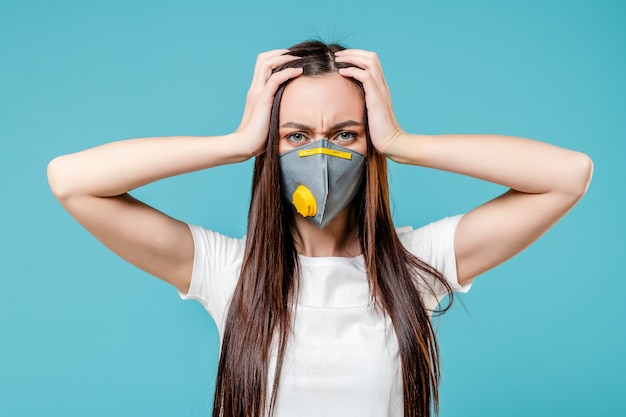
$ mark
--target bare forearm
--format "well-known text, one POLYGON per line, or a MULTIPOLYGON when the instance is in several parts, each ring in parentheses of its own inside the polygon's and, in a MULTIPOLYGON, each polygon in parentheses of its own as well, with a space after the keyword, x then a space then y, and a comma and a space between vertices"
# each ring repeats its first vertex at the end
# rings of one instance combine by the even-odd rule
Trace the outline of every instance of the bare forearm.
POLYGON ((119 195, 148 183, 164 178, 225 164, 243 161, 250 156, 241 153, 236 145, 234 136, 206 137, 181 136, 183 137, 160 137, 133 139, 110 143, 75 153, 57 157, 49 164, 48 171, 49 182, 54 193, 61 198, 79 194, 106 197, 119 195))
POLYGON ((532 140, 509 136, 470 134, 450 134, 433 136, 402 134, 387 148, 386 155, 397 162, 422 166, 458 173, 500 184, 521 192, 534 193, 560 192, 580 196, 584 193, 589 183, 593 167, 591 160, 584 154, 532 140))

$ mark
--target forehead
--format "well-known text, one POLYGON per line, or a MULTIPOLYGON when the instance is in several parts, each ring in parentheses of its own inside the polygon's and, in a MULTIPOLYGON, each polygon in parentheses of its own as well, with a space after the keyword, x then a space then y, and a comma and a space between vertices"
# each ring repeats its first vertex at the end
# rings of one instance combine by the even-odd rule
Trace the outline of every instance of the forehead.
POLYGON ((285 87, 281 101, 279 112, 279 122, 283 123, 288 121, 313 123, 321 121, 330 123, 346 119, 361 121, 363 117, 365 103, 359 88, 351 81, 336 73, 329 73, 321 76, 302 76, 293 80, 285 87))

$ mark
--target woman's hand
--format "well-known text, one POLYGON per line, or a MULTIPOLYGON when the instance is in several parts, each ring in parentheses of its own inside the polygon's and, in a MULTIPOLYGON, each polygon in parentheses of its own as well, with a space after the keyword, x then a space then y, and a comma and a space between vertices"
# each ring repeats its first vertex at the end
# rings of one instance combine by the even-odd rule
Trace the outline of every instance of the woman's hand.
POLYGON ((245 147, 250 157, 258 155, 264 151, 268 135, 270 115, 275 94, 279 86, 287 80, 299 76, 302 72, 302 68, 289 68, 273 73, 274 69, 288 62, 300 58, 286 54, 290 51, 286 49, 280 49, 262 53, 258 55, 252 82, 248 92, 242 120, 235 134, 240 144, 245 147))
POLYGON ((398 124, 393 110, 389 88, 385 80, 380 62, 376 53, 362 50, 346 49, 335 53, 335 61, 355 65, 355 67, 343 68, 338 71, 342 76, 354 78, 362 83, 365 91, 365 97, 370 133, 373 146, 380 153, 387 154, 391 143, 399 136, 404 133, 398 124))

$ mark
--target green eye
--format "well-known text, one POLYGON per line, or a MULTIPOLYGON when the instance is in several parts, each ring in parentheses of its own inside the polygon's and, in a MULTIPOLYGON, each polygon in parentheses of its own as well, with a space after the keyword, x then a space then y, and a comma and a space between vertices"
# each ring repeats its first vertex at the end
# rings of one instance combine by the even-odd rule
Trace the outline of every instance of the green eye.
POLYGON ((287 139, 290 141, 296 143, 300 143, 305 141, 307 139, 306 138, 303 134, 299 133, 293 133, 289 135, 288 134, 287 139))
POLYGON ((350 141, 356 138, 356 134, 352 132, 345 131, 340 133, 336 136, 336 137, 338 141, 342 141, 347 142, 345 141, 350 141))

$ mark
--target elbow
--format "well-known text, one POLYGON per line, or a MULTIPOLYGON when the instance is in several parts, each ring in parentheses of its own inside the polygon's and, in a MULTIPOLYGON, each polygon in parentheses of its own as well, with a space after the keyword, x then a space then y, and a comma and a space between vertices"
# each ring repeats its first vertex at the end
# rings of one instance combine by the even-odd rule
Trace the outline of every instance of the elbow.
POLYGON ((593 175, 594 165, 592 159, 584 153, 576 152, 571 165, 572 169, 570 176, 570 185, 568 188, 568 194, 572 196, 577 201, 584 196, 588 189, 593 175))
POLYGON ((66 166, 64 156, 59 156, 50 161, 47 167, 47 177, 49 186, 54 196, 60 201, 66 199, 71 193, 70 181, 67 179, 72 178, 66 172, 66 166))

